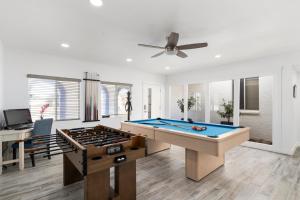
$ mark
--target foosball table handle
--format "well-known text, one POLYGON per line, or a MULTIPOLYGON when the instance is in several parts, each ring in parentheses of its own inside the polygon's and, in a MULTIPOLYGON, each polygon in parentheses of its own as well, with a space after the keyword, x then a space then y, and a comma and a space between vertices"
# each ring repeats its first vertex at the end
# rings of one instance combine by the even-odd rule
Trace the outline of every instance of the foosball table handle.
POLYGON ((127 159, 126 155, 120 155, 122 156, 115 157, 114 162, 117 163, 121 163, 127 160, 127 159))

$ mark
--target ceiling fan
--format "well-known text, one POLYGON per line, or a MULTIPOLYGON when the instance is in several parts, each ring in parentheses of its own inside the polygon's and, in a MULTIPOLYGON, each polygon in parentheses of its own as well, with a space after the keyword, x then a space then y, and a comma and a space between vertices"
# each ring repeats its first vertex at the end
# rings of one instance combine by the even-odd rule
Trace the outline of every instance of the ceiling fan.
POLYGON ((198 43, 182 45, 177 46, 177 45, 179 38, 179 34, 174 32, 170 32, 172 33, 167 37, 167 43, 165 47, 162 47, 153 45, 141 44, 137 44, 140 46, 146 47, 159 49, 163 49, 163 51, 152 56, 151 58, 157 57, 165 53, 165 54, 170 55, 176 55, 182 58, 185 58, 189 56, 181 50, 185 50, 192 49, 207 47, 208 45, 208 43, 198 43))

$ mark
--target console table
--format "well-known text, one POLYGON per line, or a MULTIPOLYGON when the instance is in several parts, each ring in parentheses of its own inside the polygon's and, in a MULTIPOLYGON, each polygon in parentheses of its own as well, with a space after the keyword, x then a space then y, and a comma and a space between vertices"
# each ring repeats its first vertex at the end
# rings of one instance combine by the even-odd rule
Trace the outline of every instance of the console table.
POLYGON ((24 169, 24 141, 25 139, 30 137, 32 129, 27 129, 23 130, 0 130, 0 176, 2 173, 2 166, 5 165, 19 162, 19 169, 22 170, 24 169), (2 152, 2 143, 4 142, 8 142, 11 141, 19 141, 19 158, 12 160, 3 161, 2 152))

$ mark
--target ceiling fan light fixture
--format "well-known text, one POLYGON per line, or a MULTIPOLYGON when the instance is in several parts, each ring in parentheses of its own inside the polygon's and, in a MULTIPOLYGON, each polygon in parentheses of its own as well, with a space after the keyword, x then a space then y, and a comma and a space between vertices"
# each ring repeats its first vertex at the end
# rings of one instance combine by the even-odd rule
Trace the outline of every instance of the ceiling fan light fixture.
POLYGON ((126 62, 132 62, 134 60, 132 58, 128 58, 127 57, 126 62))
POLYGON ((170 70, 171 69, 170 66, 165 66, 165 70, 170 70))
POLYGON ((103 5, 103 1, 101 0, 90 0, 90 2, 93 6, 97 7, 101 7, 103 5))
POLYGON ((138 44, 138 46, 147 47, 147 48, 164 49, 164 51, 162 51, 152 56, 151 57, 151 58, 155 58, 162 55, 163 54, 171 55, 175 55, 182 58, 186 58, 189 56, 182 50, 186 50, 202 48, 209 46, 207 42, 201 43, 196 43, 181 45, 177 45, 178 43, 179 38, 179 34, 174 32, 171 32, 169 36, 167 38, 167 43, 165 46, 165 47, 155 45, 143 44, 138 44))

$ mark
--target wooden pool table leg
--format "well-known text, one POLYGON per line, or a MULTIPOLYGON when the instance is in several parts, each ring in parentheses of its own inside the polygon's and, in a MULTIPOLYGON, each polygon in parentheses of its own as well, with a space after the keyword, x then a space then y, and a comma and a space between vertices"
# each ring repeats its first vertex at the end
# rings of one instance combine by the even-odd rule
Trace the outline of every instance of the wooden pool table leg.
POLYGON ((191 179, 195 181, 199 181, 200 180, 221 166, 224 165, 224 155, 219 156, 215 156, 208 154, 203 153, 188 149, 186 149, 185 152, 185 157, 186 177, 191 179))

